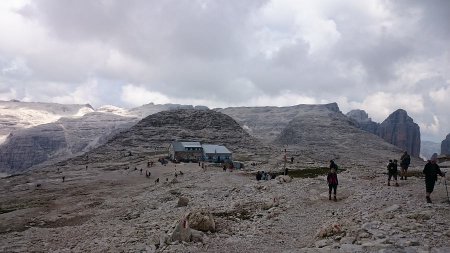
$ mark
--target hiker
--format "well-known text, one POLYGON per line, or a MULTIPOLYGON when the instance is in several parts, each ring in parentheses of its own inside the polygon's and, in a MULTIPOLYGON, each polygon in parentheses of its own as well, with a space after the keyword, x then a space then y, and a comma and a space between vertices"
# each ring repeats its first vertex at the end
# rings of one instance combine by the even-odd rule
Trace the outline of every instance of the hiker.
POLYGON ((292 165, 294 161, 294 157, 291 157, 291 163, 292 165))
POLYGON ((397 168, 398 168, 397 160, 394 160, 394 162, 391 160, 390 159, 387 167, 388 171, 388 184, 386 185, 390 186, 390 181, 392 177, 394 178, 395 182, 395 186, 399 187, 397 180, 397 176, 398 172, 397 168))
POLYGON ((166 178, 166 182, 168 182, 168 178, 166 178))
POLYGON ((141 176, 142 174, 143 169, 141 167, 140 172, 141 176))
MULTIPOLYGON (((334 197, 334 201, 337 201, 336 194, 338 184, 337 171, 335 167, 336 166, 331 166, 331 163, 330 166, 330 172, 328 173, 327 180, 329 188, 329 200, 331 200, 331 194, 333 189, 334 197)), ((330 163, 334 161, 330 160, 332 161, 330 163)), ((335 165, 334 162, 333 164, 335 165)))
POLYGON ((284 175, 288 175, 288 168, 285 168, 284 175))
POLYGON ((86 165, 85 167, 86 171, 88 169, 88 165, 86 165))
POLYGON ((432 203, 430 196, 434 189, 435 182, 437 181, 437 175, 439 175, 442 177, 446 176, 445 175, 440 169, 439 165, 436 162, 436 158, 432 158, 432 160, 428 160, 428 161, 424 168, 423 173, 425 175, 426 193, 426 197, 427 203, 432 203))
POLYGON ((410 159, 411 161, 410 155, 409 155, 406 150, 402 156, 401 155, 400 161, 401 171, 401 175, 400 180, 407 180, 407 171, 410 164, 410 159))
POLYGON ((62 182, 65 182, 65 176, 62 177, 62 182))
POLYGON ((261 171, 258 171, 256 174, 256 180, 259 181, 261 180, 262 176, 261 171))
POLYGON ((226 164, 224 164, 223 167, 223 171, 225 172, 227 168, 226 169, 226 164))

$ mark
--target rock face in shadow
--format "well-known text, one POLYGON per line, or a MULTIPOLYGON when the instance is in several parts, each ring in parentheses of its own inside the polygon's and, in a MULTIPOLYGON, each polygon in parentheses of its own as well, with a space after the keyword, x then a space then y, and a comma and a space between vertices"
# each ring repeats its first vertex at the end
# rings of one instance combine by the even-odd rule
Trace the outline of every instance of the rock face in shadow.
POLYGON ((10 135, 4 145, 0 146, 0 167, 2 172, 6 172, 10 174, 19 173, 36 164, 41 163, 47 160, 59 150, 65 149, 68 145, 66 141, 63 127, 55 124, 45 124, 33 128, 17 131, 10 135))
POLYGON ((366 131, 376 135, 378 135, 378 133, 379 123, 377 123, 373 121, 369 118, 367 113, 363 110, 362 110, 356 109, 358 110, 352 110, 347 113, 346 116, 352 119, 357 123, 359 128, 366 131))
POLYGON ((54 123, 45 124, 30 128, 16 131, 10 134, 3 145, 0 146, 0 172, 5 172, 9 174, 13 174, 20 173, 34 166, 57 159, 65 159, 88 151, 106 142, 111 135, 130 127, 137 121, 137 118, 128 117, 124 117, 112 114, 93 112, 77 118, 62 118, 54 123))
POLYGON ((421 143, 420 136, 420 127, 415 123, 411 117, 409 117, 406 111, 402 109, 399 109, 394 112, 385 120, 380 124, 378 132, 379 132, 379 136, 388 142, 406 151, 411 155, 417 157, 420 155, 420 147, 421 143))
POLYGON ((446 155, 450 155, 450 134, 448 134, 445 139, 441 142, 441 154, 446 155))

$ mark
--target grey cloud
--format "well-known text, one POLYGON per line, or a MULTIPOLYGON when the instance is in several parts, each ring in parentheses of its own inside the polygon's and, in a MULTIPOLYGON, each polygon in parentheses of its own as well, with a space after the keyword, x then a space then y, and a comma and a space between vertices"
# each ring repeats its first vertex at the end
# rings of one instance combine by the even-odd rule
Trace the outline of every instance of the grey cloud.
MULTIPOLYGON (((45 99, 70 94, 90 80, 99 80, 94 94, 99 96, 98 100, 120 106, 126 102, 119 100, 122 86, 130 83, 173 98, 208 99, 230 104, 250 100, 259 96, 276 96, 287 90, 295 94, 312 97, 321 100, 333 101, 340 97, 345 97, 351 102, 362 102, 368 95, 381 91, 400 95, 405 89, 414 94, 422 94, 427 110, 435 111, 444 122, 449 117, 427 96, 427 89, 444 87, 448 79, 442 71, 447 61, 443 55, 449 52, 450 25, 450 1, 379 1, 389 14, 386 20, 375 15, 369 15, 351 1, 327 4, 324 17, 335 23, 339 39, 327 49, 316 54, 310 52, 312 47, 301 33, 295 34, 296 30, 293 24, 265 23, 261 11, 269 1, 226 1, 192 0, 145 1, 141 0, 121 1, 106 0, 102 1, 38 0, 18 11, 22 16, 42 26, 49 35, 50 45, 35 53, 21 55, 32 73, 26 77, 22 76, 1 75, 2 87, 15 86, 19 95, 30 94, 37 99, 45 99), (398 73, 406 64, 432 62, 436 65, 436 71, 414 83, 401 83, 398 73), (279 46, 270 57, 259 47, 262 39, 255 35, 266 32, 281 36, 290 42, 279 46), (114 65, 114 53, 119 54, 119 64, 114 65), (418 9, 422 16, 417 16, 418 9)), ((0 48, 0 54, 13 59, 15 55, 0 48)), ((425 122, 432 122, 428 115, 414 115, 425 122)))

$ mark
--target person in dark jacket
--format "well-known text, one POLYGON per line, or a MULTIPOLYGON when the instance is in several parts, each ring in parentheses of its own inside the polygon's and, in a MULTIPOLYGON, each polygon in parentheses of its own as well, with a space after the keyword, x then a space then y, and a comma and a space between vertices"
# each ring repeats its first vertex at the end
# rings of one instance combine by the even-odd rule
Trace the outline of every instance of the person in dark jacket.
POLYGON ((411 161, 410 155, 405 151, 403 155, 401 156, 400 161, 401 171, 401 175, 400 180, 407 180, 407 171, 410 164, 410 159, 411 161))
POLYGON ((430 196, 434 189, 435 182, 437 181, 437 175, 439 175, 443 177, 445 176, 440 169, 439 165, 436 163, 436 159, 431 159, 433 160, 428 160, 428 161, 424 168, 423 173, 425 175, 426 193, 426 197, 427 203, 432 203, 430 196))
POLYGON ((332 159, 330 162, 330 172, 328 173, 327 180, 329 188, 329 200, 331 200, 331 195, 333 189, 334 197, 334 201, 337 201, 336 194, 338 184, 337 171, 337 166, 332 159), (334 164, 333 166, 331 165, 334 164))
POLYGON ((392 177, 394 178, 395 182, 395 186, 397 186, 398 188, 399 185, 397 181, 398 167, 397 160, 394 160, 394 162, 391 160, 389 160, 389 163, 387 167, 388 171, 388 186, 390 186, 390 181, 392 177))

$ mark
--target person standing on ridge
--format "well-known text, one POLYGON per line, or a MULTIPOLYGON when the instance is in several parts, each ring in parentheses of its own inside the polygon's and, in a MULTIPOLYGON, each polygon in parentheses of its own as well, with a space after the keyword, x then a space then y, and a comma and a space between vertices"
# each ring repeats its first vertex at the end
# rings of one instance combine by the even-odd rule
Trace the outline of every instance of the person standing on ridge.
POLYGON ((407 178, 407 171, 410 164, 410 159, 411 161, 410 155, 409 155, 406 150, 401 157, 400 160, 401 171, 401 175, 400 180, 406 180, 407 178))
POLYGON ((425 175, 426 193, 426 197, 427 203, 432 203, 430 196, 434 189, 435 182, 437 181, 437 175, 439 175, 442 177, 446 176, 445 175, 440 169, 439 165, 436 162, 436 158, 432 158, 432 160, 428 160, 428 161, 424 168, 423 173, 425 175))

